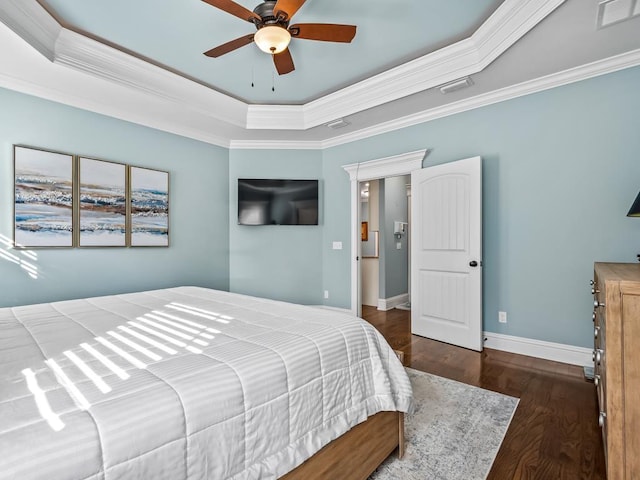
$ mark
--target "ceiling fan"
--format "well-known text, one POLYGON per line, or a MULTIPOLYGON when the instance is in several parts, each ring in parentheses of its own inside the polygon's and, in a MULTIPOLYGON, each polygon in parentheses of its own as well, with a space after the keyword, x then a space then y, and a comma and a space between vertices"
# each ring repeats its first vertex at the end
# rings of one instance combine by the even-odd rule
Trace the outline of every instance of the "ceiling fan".
POLYGON ((216 58, 253 42, 263 51, 272 55, 276 69, 280 75, 290 73, 295 69, 292 57, 288 47, 290 40, 294 38, 322 41, 350 43, 354 38, 356 31, 356 26, 350 25, 307 23, 289 25, 291 19, 307 0, 266 0, 251 11, 231 0, 202 0, 209 4, 255 25, 258 32, 243 36, 214 48, 203 54, 216 58))

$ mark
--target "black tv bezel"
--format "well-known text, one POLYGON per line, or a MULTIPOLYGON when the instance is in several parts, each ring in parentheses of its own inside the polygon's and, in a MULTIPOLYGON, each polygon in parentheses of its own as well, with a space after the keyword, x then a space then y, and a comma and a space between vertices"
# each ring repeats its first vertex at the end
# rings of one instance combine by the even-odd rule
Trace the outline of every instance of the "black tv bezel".
POLYGON ((236 189, 236 217, 238 226, 258 227, 263 226, 280 226, 311 227, 320 225, 320 180, 312 178, 237 178, 236 189), (272 223, 250 224, 240 222, 240 181, 257 181, 272 182, 276 181, 289 182, 314 182, 316 189, 316 208, 317 210, 316 223, 310 224, 302 224, 298 223, 294 224, 284 223, 272 223))

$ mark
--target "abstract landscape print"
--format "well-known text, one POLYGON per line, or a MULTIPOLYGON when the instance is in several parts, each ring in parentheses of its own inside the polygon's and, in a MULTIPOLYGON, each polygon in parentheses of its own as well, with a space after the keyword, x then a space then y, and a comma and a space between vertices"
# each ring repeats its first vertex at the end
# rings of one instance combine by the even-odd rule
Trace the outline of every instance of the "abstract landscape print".
POLYGON ((80 211, 79 215, 80 223, 79 243, 80 247, 91 246, 126 246, 126 165, 117 163, 80 157, 79 162, 79 201, 80 211))
POLYGON ((137 167, 130 167, 131 222, 131 246, 169 246, 169 173, 161 171, 137 167))
POLYGON ((73 247, 73 156, 25 147, 14 146, 14 172, 15 176, 14 201, 15 210, 14 225, 14 242, 17 247, 31 248, 36 247, 73 247))

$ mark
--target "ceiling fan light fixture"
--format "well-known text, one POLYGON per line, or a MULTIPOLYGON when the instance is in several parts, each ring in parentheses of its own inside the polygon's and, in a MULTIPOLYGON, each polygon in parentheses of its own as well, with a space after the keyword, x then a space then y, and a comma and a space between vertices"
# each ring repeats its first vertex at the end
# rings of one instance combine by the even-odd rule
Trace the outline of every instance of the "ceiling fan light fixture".
POLYGON ((286 50, 291 40, 291 35, 288 30, 282 27, 274 25, 268 25, 259 29, 254 36, 254 41, 260 49, 266 53, 273 54, 278 54, 286 50))

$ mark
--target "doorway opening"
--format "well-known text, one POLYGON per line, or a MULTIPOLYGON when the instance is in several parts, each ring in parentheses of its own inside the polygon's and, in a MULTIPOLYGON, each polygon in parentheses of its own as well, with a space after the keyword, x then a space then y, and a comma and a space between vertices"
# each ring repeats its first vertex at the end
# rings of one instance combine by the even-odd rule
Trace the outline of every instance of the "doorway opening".
POLYGON ((362 222, 360 214, 360 202, 361 198, 360 183, 384 178, 408 175, 413 171, 421 169, 428 150, 425 149, 413 152, 361 163, 347 165, 343 167, 350 177, 351 187, 351 284, 351 310, 356 315, 361 316, 362 308, 361 274, 362 240, 362 222))
POLYGON ((410 175, 396 176, 360 182, 361 256, 360 275, 361 302, 363 306, 375 307, 379 310, 386 311, 396 308, 410 310, 410 175))

